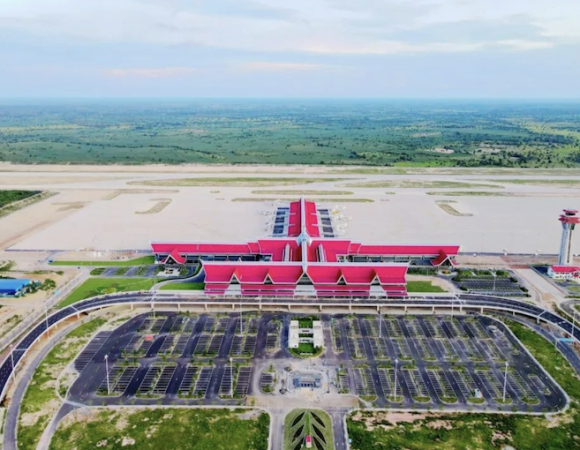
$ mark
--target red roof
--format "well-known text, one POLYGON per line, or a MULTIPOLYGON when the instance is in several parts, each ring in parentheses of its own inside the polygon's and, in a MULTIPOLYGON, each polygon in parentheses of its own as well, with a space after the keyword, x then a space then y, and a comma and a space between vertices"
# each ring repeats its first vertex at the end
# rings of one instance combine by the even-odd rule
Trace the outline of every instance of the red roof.
POLYGON ((563 266, 555 265, 550 268, 552 269, 554 273, 571 273, 580 272, 580 267, 570 266, 563 266))
POLYGON ((251 254, 250 249, 248 244, 219 244, 197 243, 152 243, 151 246, 154 253, 165 253, 169 254, 175 250, 182 254, 194 254, 192 255, 205 254, 207 255, 212 254, 226 255, 231 254, 251 254))

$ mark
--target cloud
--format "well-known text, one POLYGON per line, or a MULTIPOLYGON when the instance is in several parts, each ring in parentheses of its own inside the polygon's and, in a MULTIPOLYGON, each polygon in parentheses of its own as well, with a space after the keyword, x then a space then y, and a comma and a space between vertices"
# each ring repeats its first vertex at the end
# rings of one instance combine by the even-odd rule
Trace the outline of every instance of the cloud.
POLYGON ((129 78, 133 77, 142 78, 162 78, 179 77, 199 72, 200 69, 188 67, 167 67, 163 68, 119 68, 107 69, 103 71, 104 76, 115 78, 129 78))
POLYGON ((342 67, 334 65, 325 64, 307 63, 285 62, 252 61, 250 62, 239 63, 235 64, 235 68, 244 72, 293 72, 298 71, 302 72, 307 71, 311 71, 335 69, 341 69, 342 67))

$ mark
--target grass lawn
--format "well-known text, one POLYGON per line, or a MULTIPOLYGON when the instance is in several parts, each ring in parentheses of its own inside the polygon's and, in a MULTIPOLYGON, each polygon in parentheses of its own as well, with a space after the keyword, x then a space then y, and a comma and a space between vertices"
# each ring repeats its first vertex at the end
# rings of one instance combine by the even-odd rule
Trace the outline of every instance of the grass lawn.
POLYGON ((165 408, 132 410, 127 408, 118 410, 97 409, 88 418, 78 421, 66 418, 57 430, 50 445, 50 450, 91 450, 97 448, 105 450, 125 448, 162 450, 163 449, 196 450, 268 450, 269 416, 265 413, 258 413, 257 418, 242 418, 250 411, 244 410, 233 411, 222 409, 173 409, 165 408))
POLYGON ((147 265, 151 265, 155 263, 155 259, 153 255, 127 260, 99 261, 54 261, 50 263, 51 265, 64 266, 128 266, 147 265))
POLYGON ((382 429, 376 426, 367 427, 365 415, 373 416, 373 412, 363 412, 350 417, 347 421, 349 436, 353 441, 352 448, 358 450, 378 450, 395 449, 424 450, 436 448, 460 450, 496 450, 508 445, 518 450, 553 450, 572 449, 580 447, 576 436, 580 436, 580 410, 578 404, 580 397, 580 380, 563 356, 544 338, 519 323, 508 322, 509 327, 520 340, 574 401, 567 412, 552 419, 548 419, 543 416, 506 416, 498 414, 443 414, 418 420, 412 423, 404 423, 382 429))
POLYGON ((294 450, 299 443, 304 443, 306 435, 310 435, 320 445, 312 448, 320 448, 323 450, 329 450, 334 449, 333 441, 332 424, 331 419, 325 411, 315 410, 295 409, 288 413, 285 419, 284 428, 285 432, 284 439, 284 450, 294 450))
POLYGON ((93 278, 87 280, 70 294, 69 296, 59 303, 58 307, 62 308, 84 299, 103 294, 118 292, 149 290, 158 280, 147 278, 93 278))
POLYGON ((433 285, 431 281, 408 281, 407 286, 407 291, 410 293, 424 293, 429 292, 438 293, 447 292, 443 288, 433 285))
POLYGON ((355 194, 351 191, 342 191, 320 190, 255 190, 250 193, 260 195, 291 195, 306 196, 329 195, 350 195, 355 194))
POLYGON ((132 181, 127 183, 130 185, 155 186, 209 186, 224 187, 228 186, 233 187, 260 187, 292 185, 300 185, 323 182, 343 181, 339 178, 309 178, 287 177, 201 177, 199 178, 189 178, 139 181, 132 181))
POLYGON ((79 326, 74 330, 52 349, 36 370, 24 396, 20 410, 18 429, 18 450, 32 450, 36 449, 41 434, 60 405, 60 402, 55 392, 54 381, 60 372, 64 370, 86 344, 92 335, 106 320, 98 318, 79 326))
POLYGON ((199 283, 189 282, 187 283, 169 283, 165 285, 161 286, 160 290, 203 290, 205 286, 205 283, 199 283))
POLYGON ((474 183, 450 181, 436 181, 424 180, 420 181, 416 180, 383 180, 379 181, 371 181, 350 183, 343 185, 347 187, 374 188, 419 188, 423 189, 442 188, 453 188, 457 189, 472 188, 485 188, 502 189, 503 186, 480 183, 474 183))

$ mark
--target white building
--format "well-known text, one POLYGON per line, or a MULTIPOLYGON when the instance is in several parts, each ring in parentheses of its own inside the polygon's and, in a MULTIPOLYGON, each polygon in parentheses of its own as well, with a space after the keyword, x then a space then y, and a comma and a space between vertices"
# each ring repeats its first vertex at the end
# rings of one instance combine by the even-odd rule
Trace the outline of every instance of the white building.
POLYGON ((291 320, 289 330, 289 348, 298 348, 300 343, 311 343, 316 348, 322 348, 324 344, 322 321, 313 321, 313 325, 312 328, 299 328, 299 320, 291 320))
POLYGON ((569 280, 574 281, 580 283, 580 267, 570 266, 555 265, 548 268, 548 274, 551 278, 559 280, 569 280))

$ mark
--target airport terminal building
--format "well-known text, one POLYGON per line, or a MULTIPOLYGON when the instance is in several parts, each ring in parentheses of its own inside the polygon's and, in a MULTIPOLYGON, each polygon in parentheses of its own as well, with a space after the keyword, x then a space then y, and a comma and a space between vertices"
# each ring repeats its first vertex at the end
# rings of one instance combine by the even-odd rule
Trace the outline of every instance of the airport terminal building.
POLYGON ((277 209, 272 237, 242 244, 210 243, 168 243, 157 242, 150 244, 159 264, 180 264, 201 262, 205 275, 205 293, 212 295, 291 296, 300 295, 315 295, 319 297, 365 297, 371 296, 403 297, 407 296, 406 275, 409 263, 437 266, 446 264, 454 265, 459 249, 459 245, 368 245, 335 237, 329 209, 320 208, 313 202, 302 199, 277 209))

